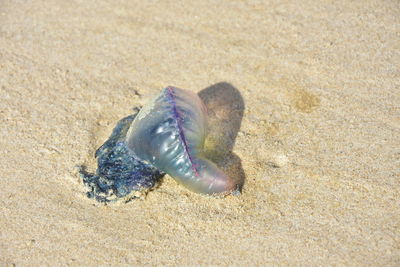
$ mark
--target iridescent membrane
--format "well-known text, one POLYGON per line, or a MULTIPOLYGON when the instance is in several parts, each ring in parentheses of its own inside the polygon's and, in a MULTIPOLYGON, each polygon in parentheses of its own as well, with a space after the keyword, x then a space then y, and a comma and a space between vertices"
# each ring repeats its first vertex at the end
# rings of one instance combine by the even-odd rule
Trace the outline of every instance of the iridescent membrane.
POLYGON ((103 202, 108 202, 123 199, 127 201, 140 195, 141 192, 150 190, 161 178, 165 172, 189 189, 198 193, 214 195, 224 195, 239 190, 239 184, 229 177, 212 162, 204 157, 204 143, 207 132, 207 114, 205 106, 198 95, 189 91, 172 87, 167 87, 155 99, 144 106, 139 112, 120 120, 109 138, 95 153, 98 165, 96 174, 87 173, 84 167, 80 167, 80 173, 84 183, 89 188, 88 197, 103 202))
POLYGON ((190 91, 172 87, 168 87, 163 90, 159 96, 145 106, 143 108, 132 123, 126 137, 126 144, 133 156, 142 160, 154 166, 159 170, 168 174, 189 189, 198 193, 215 195, 216 194, 226 194, 238 189, 238 183, 229 177, 223 172, 212 162, 204 157, 203 147, 207 131, 206 132, 207 117, 206 108, 198 95, 190 91))

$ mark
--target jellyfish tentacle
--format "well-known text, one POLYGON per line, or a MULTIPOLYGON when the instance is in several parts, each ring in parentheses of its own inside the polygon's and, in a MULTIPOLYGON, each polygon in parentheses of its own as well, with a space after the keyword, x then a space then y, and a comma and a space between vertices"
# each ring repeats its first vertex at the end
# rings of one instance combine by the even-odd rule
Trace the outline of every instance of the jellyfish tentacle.
POLYGON ((125 137, 130 125, 136 116, 136 113, 122 119, 118 122, 112 133, 105 143, 96 150, 95 155, 98 167, 95 174, 87 172, 85 166, 79 166, 78 171, 88 189, 87 196, 95 199, 100 202, 105 203, 114 202, 123 199, 127 201, 138 196, 142 192, 146 192, 156 185, 163 175, 158 169, 151 165, 143 162, 131 154, 125 143, 125 137))

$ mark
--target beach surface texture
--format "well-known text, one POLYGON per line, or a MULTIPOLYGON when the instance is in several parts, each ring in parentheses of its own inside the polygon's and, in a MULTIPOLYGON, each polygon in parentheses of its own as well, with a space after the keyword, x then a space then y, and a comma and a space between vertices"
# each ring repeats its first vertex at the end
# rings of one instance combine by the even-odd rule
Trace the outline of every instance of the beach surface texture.
POLYGON ((0 266, 7 266, 105 266, 164 266, 262 266, 274 264, 296 266, 400 266, 400 2, 395 0, 281 1, 164 1, 48 0, 17 1, 1 0, 0 8, 0 266), (187 89, 199 94, 209 112, 209 133, 206 143, 207 156, 229 175, 245 179, 241 195, 215 198, 193 193, 168 176, 146 196, 124 203, 105 205, 88 198, 76 166, 83 164, 91 171, 96 171, 94 152, 108 137, 119 120, 133 113, 133 109, 143 105, 168 85, 187 89))

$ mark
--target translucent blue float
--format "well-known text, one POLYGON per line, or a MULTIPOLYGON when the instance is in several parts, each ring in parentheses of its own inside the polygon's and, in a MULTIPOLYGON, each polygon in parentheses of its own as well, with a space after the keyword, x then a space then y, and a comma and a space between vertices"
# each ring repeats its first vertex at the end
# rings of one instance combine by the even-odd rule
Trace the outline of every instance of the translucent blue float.
POLYGON ((136 192, 147 191, 157 183, 165 172, 193 192, 210 195, 225 195, 238 190, 239 185, 222 171, 212 162, 204 157, 203 147, 207 132, 207 110, 198 95, 190 91, 177 88, 171 86, 166 88, 154 99, 147 104, 136 114, 123 119, 117 125, 109 139, 97 150, 96 155, 98 162, 98 168, 95 175, 87 173, 81 168, 81 174, 84 182, 90 189, 88 196, 103 202, 112 201, 121 198, 129 199, 137 195, 136 192))

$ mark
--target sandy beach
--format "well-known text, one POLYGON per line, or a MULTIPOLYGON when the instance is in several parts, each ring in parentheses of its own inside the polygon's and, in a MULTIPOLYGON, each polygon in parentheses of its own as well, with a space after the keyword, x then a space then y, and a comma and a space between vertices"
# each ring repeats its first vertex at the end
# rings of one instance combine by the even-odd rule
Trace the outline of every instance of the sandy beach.
POLYGON ((75 1, 5 1, 0 3, 0 194, 0 266, 204 266, 400 266, 400 3, 394 0, 338 1, 227 1, 75 1), (210 156, 227 174, 245 179, 241 196, 214 198, 192 193, 167 175, 159 186, 142 198, 124 204, 104 205, 86 197, 86 190, 75 166, 85 163, 91 171, 97 167, 93 152, 107 139, 118 120, 132 113, 133 108, 142 106, 168 84, 199 93, 208 108, 210 117, 209 134, 206 144, 210 156))

